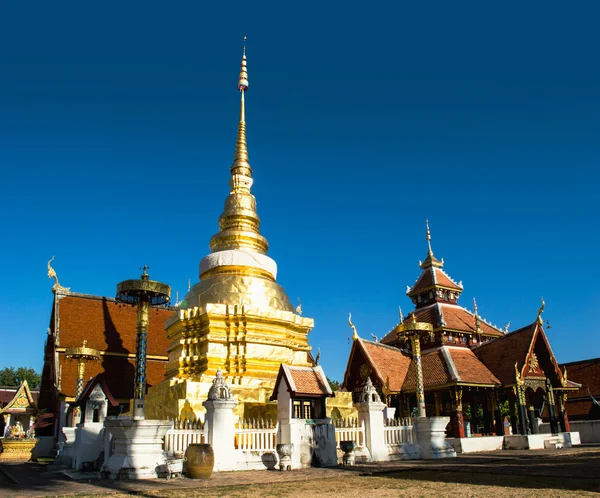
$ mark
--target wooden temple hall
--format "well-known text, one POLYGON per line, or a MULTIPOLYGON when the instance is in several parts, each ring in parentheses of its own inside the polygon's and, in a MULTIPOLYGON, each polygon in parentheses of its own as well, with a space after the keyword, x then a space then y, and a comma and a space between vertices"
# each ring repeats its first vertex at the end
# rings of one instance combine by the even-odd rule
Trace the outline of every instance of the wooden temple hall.
POLYGON ((541 316, 544 308, 543 302, 534 322, 513 332, 495 327, 480 317, 475 302, 473 313, 459 305, 458 301, 464 286, 454 281, 443 269, 444 262, 435 257, 431 248, 431 236, 427 225, 428 254, 420 265, 422 273, 407 293, 416 307, 406 318, 400 316, 400 322, 381 341, 369 341, 359 337, 354 326, 353 343, 344 378, 344 387, 349 391, 358 392, 370 377, 396 418, 416 415, 418 403, 416 363, 420 361, 422 367, 425 407, 427 416, 450 416, 447 436, 526 434, 537 434, 542 417, 551 424, 552 432, 570 431, 566 405, 567 392, 576 390, 581 386, 568 380, 566 369, 560 370, 545 333, 541 316))

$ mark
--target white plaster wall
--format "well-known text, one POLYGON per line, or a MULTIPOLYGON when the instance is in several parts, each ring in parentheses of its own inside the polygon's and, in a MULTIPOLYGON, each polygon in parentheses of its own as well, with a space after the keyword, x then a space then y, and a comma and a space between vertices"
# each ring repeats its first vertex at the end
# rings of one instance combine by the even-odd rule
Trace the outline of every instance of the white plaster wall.
POLYGON ((591 420, 587 421, 576 421, 570 422, 570 427, 572 432, 579 432, 581 441, 581 443, 600 443, 600 420, 591 420))

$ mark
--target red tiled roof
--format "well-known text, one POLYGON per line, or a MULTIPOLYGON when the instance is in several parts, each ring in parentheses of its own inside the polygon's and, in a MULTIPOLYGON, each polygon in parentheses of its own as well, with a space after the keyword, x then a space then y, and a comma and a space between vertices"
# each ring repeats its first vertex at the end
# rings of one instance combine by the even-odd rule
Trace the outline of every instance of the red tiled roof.
MULTIPOLYGON (((421 358, 423 374, 424 388, 429 389, 451 384, 462 384, 497 385, 501 383, 486 366, 481 363, 469 348, 444 346, 424 353, 421 358)), ((403 387, 404 391, 416 391, 416 369, 413 361, 408 371, 403 387)))
MULTIPOLYGON (((445 323, 446 323, 445 328, 462 331, 471 332, 475 332, 476 328, 475 318, 473 314, 464 308, 455 305, 440 303, 442 310, 445 323)), ((480 317, 479 322, 480 331, 484 334, 493 335, 498 337, 503 336, 502 332, 490 325, 486 323, 480 317)))
MULTIPOLYGON (((436 349, 422 355, 421 359, 423 375, 424 388, 427 389, 448 384, 452 381, 442 354, 441 349, 436 349)), ((417 382, 416 381, 416 368, 413 360, 407 373, 405 381, 403 385, 403 391, 416 391, 417 382)))
POLYGON ((271 400, 276 400, 281 380, 285 379, 288 388, 294 396, 334 396, 328 383, 321 366, 307 367, 299 367, 281 364, 271 400))
MULTIPOLYGON (((59 300, 59 335, 60 347, 78 347, 82 345, 83 338, 87 340, 87 347, 105 351, 124 353, 135 353, 136 345, 136 308, 125 304, 118 304, 114 300, 104 297, 70 294, 59 300)), ((167 308, 151 308, 148 333, 147 355, 167 355, 168 340, 164 331, 164 322, 175 313, 167 308)))
POLYGON ((430 267, 424 269, 419 277, 407 293, 410 296, 418 294, 418 293, 434 286, 438 286, 457 291, 461 293, 463 289, 456 283, 440 268, 430 267), (435 275, 435 282, 434 279, 434 273, 435 275))
MULTIPOLYGON (((415 311, 417 322, 423 322, 430 323, 435 329, 440 327, 441 319, 439 311, 441 307, 445 324, 442 328, 470 333, 474 333, 476 329, 475 318, 471 312, 457 305, 446 303, 435 303, 415 311)), ((480 317, 479 324, 481 332, 486 335, 490 335, 500 337, 505 336, 501 331, 486 323, 480 317)), ((395 328, 380 341, 385 344, 394 344, 398 342, 395 328)), ((410 319, 408 316, 405 321, 410 319)))
POLYGON ((498 338, 484 343, 472 349, 474 353, 495 375, 503 384, 508 385, 515 384, 516 380, 515 373, 515 362, 521 368, 525 363, 536 328, 535 323, 505 335, 498 338))
POLYGON ((411 362, 411 357, 400 350, 394 347, 359 339, 359 343, 365 352, 377 374, 382 386, 386 386, 390 391, 395 393, 401 390, 409 367, 411 362))
MULTIPOLYGON (((112 299, 103 297, 75 294, 70 294, 58 300, 59 328, 59 343, 57 347, 64 348, 81 346, 84 338, 87 342, 86 346, 109 354, 101 356, 100 362, 87 362, 86 367, 86 379, 105 372, 105 380, 113 396, 118 399, 129 399, 133 397, 134 358, 127 358, 136 352, 136 309, 131 306, 117 303, 112 299)), ((164 380, 168 342, 164 329, 164 322, 173 315, 173 310, 162 308, 151 308, 148 331, 147 356, 162 356, 165 360, 147 358, 147 387, 155 385, 164 380)), ((59 355, 59 363, 61 384, 60 391, 65 396, 74 397, 77 372, 77 363, 66 359, 63 351, 59 355)))
POLYGON ((560 369, 567 368, 567 379, 582 385, 580 389, 576 391, 569 392, 569 398, 576 398, 585 397, 591 395, 600 399, 600 358, 586 360, 568 363, 560 365, 560 369))
POLYGON ((475 355, 470 349, 466 348, 450 347, 445 347, 450 355, 457 371, 461 382, 472 384, 502 384, 499 380, 475 355))

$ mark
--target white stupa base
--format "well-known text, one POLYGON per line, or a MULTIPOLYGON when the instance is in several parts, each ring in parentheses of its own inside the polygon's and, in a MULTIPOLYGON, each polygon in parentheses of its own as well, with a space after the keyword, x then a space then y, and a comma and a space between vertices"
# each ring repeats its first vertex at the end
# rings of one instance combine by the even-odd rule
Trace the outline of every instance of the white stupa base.
POLYGON ((456 452, 450 442, 446 440, 445 429, 450 420, 450 417, 417 417, 414 422, 417 433, 417 439, 419 446, 421 459, 436 459, 456 457, 456 452))
POLYGON ((107 417, 104 423, 105 429, 112 435, 112 445, 114 449, 102 469, 102 475, 112 479, 148 479, 157 477, 156 467, 166 462, 163 450, 163 439, 166 433, 171 427, 171 422, 164 420, 136 420, 131 417, 107 417))

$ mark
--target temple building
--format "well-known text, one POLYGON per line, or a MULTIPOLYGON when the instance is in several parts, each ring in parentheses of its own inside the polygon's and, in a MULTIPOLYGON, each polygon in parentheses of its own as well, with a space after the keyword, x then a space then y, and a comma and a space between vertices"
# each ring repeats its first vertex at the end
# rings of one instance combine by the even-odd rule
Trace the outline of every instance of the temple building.
MULTIPOLYGON (((247 417, 265 414, 281 363, 307 367, 312 365, 308 335, 314 324, 313 319, 301 316, 301 308, 294 308, 284 290, 277 282, 277 263, 268 256, 268 241, 261 233, 255 198, 251 191, 253 180, 246 141, 245 95, 248 89, 247 59, 244 47, 237 88, 240 92, 240 107, 237 138, 229 185, 230 189, 219 222, 219 231, 210 240, 210 253, 200 261, 198 283, 191 288, 177 312, 166 324, 168 362, 166 369, 166 379, 160 385, 149 390, 146 400, 146 415, 151 418, 195 418, 204 412, 203 402, 219 367, 225 375, 234 395, 240 400, 237 411, 247 417)), ((277 408, 271 404, 269 413, 274 416, 277 408)))
MULTIPOLYGON (((49 328, 45 346, 44 361, 38 405, 47 412, 55 415, 53 426, 41 431, 37 435, 58 435, 59 428, 72 426, 78 421, 73 419, 73 412, 70 408, 75 402, 89 379, 103 373, 103 377, 119 406, 109 407, 109 415, 128 412, 130 401, 133 397, 136 342, 136 311, 133 307, 118 303, 112 298, 77 293, 59 285, 55 272, 49 264, 49 275, 56 279, 53 289, 54 296, 49 328)), ((158 385, 164 378, 165 367, 168 359, 166 352, 168 343, 164 331, 165 320, 173 314, 173 308, 152 308, 149 327, 147 357, 147 386, 158 385)))
POLYGON ((567 393, 581 386, 568 380, 566 370, 561 371, 549 345, 541 318, 543 303, 533 323, 513 332, 493 326, 480 316, 475 301, 473 312, 457 304, 464 286, 450 277, 444 270, 444 262, 435 257, 431 247, 431 235, 427 224, 428 253, 424 261, 420 263, 421 273, 413 286, 406 289, 416 308, 377 343, 359 337, 354 327, 353 344, 344 378, 344 387, 349 391, 358 391, 369 377, 396 415, 403 417, 412 415, 417 405, 417 384, 415 363, 418 359, 422 364, 427 416, 451 416, 451 422, 447 432, 460 438, 470 434, 501 435, 511 430, 515 434, 537 433, 542 412, 547 409, 553 430, 569 431, 569 425, 565 402, 567 393), (406 331, 412 329, 429 330, 419 342, 420 350, 414 351, 406 331))
MULTIPOLYGON (((241 94, 237 136, 228 193, 219 222, 219 230, 210 240, 210 253, 200 260, 199 282, 190 288, 184 300, 171 307, 152 307, 150 314, 147 349, 147 395, 145 403, 146 417, 159 419, 200 418, 205 410, 202 405, 218 369, 223 372, 239 403, 235 411, 245 418, 276 415, 276 404, 269 401, 281 364, 303 367, 314 365, 307 337, 314 324, 313 319, 302 316, 301 306, 294 307, 283 289, 277 282, 277 264, 268 254, 268 241, 261 233, 255 198, 251 191, 253 180, 246 141, 245 95, 248 88, 247 58, 244 46, 237 88, 241 94)), ((114 298, 81 294, 59 285, 56 273, 48 262, 48 276, 55 279, 53 307, 46 345, 39 406, 54 415, 54 435, 58 438, 59 428, 76 424, 81 414, 76 402, 89 378, 101 374, 118 406, 108 406, 109 415, 128 412, 133 395, 136 342, 136 310, 130 306, 116 302, 114 298)))

